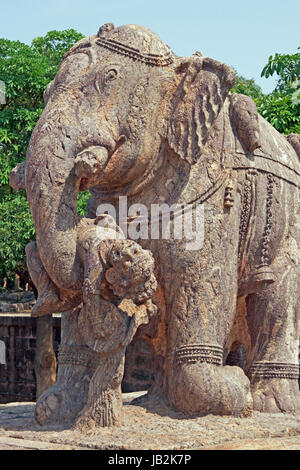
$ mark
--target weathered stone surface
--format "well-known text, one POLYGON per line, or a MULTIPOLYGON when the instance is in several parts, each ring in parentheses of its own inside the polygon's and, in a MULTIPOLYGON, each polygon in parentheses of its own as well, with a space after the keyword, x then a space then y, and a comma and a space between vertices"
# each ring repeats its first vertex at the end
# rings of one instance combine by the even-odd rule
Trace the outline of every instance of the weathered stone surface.
POLYGON ((34 403, 12 403, 0 406, 0 450, 6 447, 24 449, 70 449, 129 450, 179 450, 242 449, 299 449, 300 423, 300 418, 289 414, 277 413, 266 413, 254 412, 250 418, 241 418, 230 416, 215 416, 211 415, 189 419, 179 412, 168 408, 162 400, 149 400, 145 403, 135 404, 134 398, 138 393, 123 394, 124 413, 123 421, 119 426, 105 429, 101 428, 95 428, 86 432, 67 429, 63 426, 39 426, 34 421, 34 403))
MULTIPOLYGON (((83 408, 78 416, 79 408, 74 407, 68 396, 64 399, 59 387, 64 383, 64 374, 60 371, 56 385, 45 392, 36 403, 36 418, 39 423, 71 420, 76 418, 76 427, 111 426, 120 420, 122 410, 121 391, 121 382, 123 377, 126 346, 130 343, 138 327, 147 323, 157 310, 150 299, 157 286, 153 273, 154 261, 150 253, 131 240, 125 240, 121 231, 116 231, 109 227, 109 216, 101 216, 101 220, 106 226, 95 227, 94 222, 88 219, 82 219, 79 224, 79 232, 80 248, 84 262, 84 278, 81 297, 82 306, 78 310, 76 321, 80 334, 80 340, 86 347, 71 348, 67 342, 62 345, 59 358, 61 366, 67 369, 74 365, 84 366, 87 358, 80 355, 91 356, 88 366, 93 372, 89 379, 88 395, 78 393, 78 404, 83 408), (120 235, 114 240, 110 237, 114 235, 120 235), (64 413, 65 407, 69 409, 64 413)), ((50 279, 41 285, 36 283, 39 293, 39 298, 33 310, 35 316, 47 314, 56 308, 61 308, 61 295, 50 279)), ((69 372, 67 373, 68 387, 70 386, 69 372)), ((43 273, 44 279, 48 275, 43 273)))
MULTIPOLYGON (((36 229, 37 243, 28 245, 27 256, 31 276, 39 291, 39 298, 34 308, 34 315, 48 314, 63 308, 70 311, 64 314, 62 347, 57 383, 40 398, 35 412, 39 422, 76 422, 84 427, 89 422, 100 426, 117 423, 121 404, 117 389, 122 374, 125 348, 140 324, 150 323, 140 329, 156 355, 156 382, 152 390, 153 396, 165 396, 171 405, 188 415, 213 414, 247 416, 252 410, 299 413, 298 366, 300 243, 299 201, 300 171, 297 137, 286 139, 260 116, 250 98, 229 93, 236 76, 229 66, 196 53, 189 58, 178 57, 151 31, 135 25, 117 27, 107 24, 100 28, 98 34, 81 40, 67 53, 54 80, 45 91, 46 107, 31 137, 25 164, 25 187, 36 229), (140 236, 138 243, 130 241, 134 219, 133 211, 123 219, 118 206, 119 196, 127 196, 129 205, 140 204, 150 214, 154 204, 189 206, 194 217, 200 204, 204 206, 205 236, 199 248, 187 248, 190 239, 185 232, 184 237, 140 236), (97 232, 99 204, 109 204, 115 208, 117 217, 128 230, 124 240, 114 241, 97 232), (86 218, 80 219, 76 210, 78 191, 91 190, 86 218), (245 348, 246 359, 241 367, 226 364, 227 355, 241 345, 245 348), (119 251, 124 258, 119 265, 115 256, 119 251), (113 404, 106 414, 109 399, 113 404), (130 252, 129 266, 125 259, 130 252), (105 363, 104 351, 109 354, 105 363)), ((12 185, 21 186, 22 167, 12 175, 12 185)), ((108 232, 122 233, 105 217, 108 232)), ((150 220, 149 233, 155 224, 150 220)))
POLYGON ((300 160, 300 135, 292 133, 287 136, 286 137, 288 141, 292 146, 297 154, 300 160))

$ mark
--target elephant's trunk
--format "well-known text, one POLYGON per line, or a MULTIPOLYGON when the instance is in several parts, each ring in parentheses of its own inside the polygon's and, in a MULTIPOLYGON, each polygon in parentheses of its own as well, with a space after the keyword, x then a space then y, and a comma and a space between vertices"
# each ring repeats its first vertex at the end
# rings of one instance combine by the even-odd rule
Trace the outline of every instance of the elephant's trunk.
MULTIPOLYGON (((51 279, 58 287, 68 290, 79 290, 82 282, 83 273, 76 247, 77 235, 76 229, 79 219, 77 211, 77 199, 82 177, 74 166, 78 154, 79 126, 76 127, 69 117, 69 112, 65 116, 56 108, 53 113, 53 108, 48 112, 46 107, 32 135, 27 153, 26 162, 25 181, 27 196, 34 222, 36 233, 37 244, 41 261, 51 279)), ((99 147, 102 151, 103 167, 108 157, 108 150, 103 147, 99 147)))

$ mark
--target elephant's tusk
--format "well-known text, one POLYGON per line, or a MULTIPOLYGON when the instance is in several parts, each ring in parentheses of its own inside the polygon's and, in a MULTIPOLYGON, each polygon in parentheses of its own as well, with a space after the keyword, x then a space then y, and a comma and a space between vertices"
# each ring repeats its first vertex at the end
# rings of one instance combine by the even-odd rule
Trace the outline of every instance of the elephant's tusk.
POLYGON ((81 152, 77 155, 75 159, 74 166, 75 175, 81 178, 84 177, 88 178, 92 176, 99 171, 103 170, 108 160, 108 151, 105 147, 95 146, 96 147, 91 147, 81 152))

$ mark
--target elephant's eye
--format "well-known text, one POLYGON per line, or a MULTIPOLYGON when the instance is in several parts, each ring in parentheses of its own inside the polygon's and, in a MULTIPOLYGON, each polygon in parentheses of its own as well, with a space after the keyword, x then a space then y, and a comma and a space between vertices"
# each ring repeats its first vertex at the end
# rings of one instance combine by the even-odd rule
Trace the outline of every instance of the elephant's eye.
POLYGON ((106 83, 114 80, 117 78, 118 73, 116 69, 110 69, 105 75, 105 81, 106 83))

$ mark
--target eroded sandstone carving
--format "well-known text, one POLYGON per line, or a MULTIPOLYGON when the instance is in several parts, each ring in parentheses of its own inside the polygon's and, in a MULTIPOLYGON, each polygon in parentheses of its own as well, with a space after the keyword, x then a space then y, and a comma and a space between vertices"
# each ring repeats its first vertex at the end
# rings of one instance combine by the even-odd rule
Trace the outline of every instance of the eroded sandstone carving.
POLYGON ((229 66, 197 53, 188 58, 178 57, 151 31, 136 25, 115 27, 110 23, 100 28, 98 34, 81 40, 64 57, 57 75, 45 91, 46 107, 32 135, 27 154, 24 179, 24 166, 14 169, 10 183, 17 188, 25 186, 36 230, 37 243, 27 247, 28 266, 40 296, 33 314, 40 315, 64 310, 62 326, 63 334, 56 385, 41 396, 35 409, 39 423, 76 423, 80 428, 92 424, 104 426, 118 423, 121 408, 120 391, 125 349, 140 324, 149 322, 150 329, 145 337, 152 346, 160 369, 152 392, 166 397, 170 405, 189 415, 218 414, 247 416, 253 409, 270 412, 299 412, 298 371, 300 242, 299 229, 299 189, 300 167, 297 136, 286 139, 261 117, 250 97, 229 94, 235 80, 235 73, 229 66), (150 215, 152 204, 190 206, 193 214, 197 205, 204 204, 205 234, 203 243, 198 250, 188 250, 185 237, 150 237, 129 241, 130 235, 110 226, 110 219, 105 216, 106 226, 97 231, 99 204, 111 204, 118 211, 118 199, 127 196, 129 206, 142 203, 150 215), (78 191, 91 190, 86 218, 80 219, 76 209, 78 191), (243 365, 226 365, 226 356, 242 345, 247 355, 243 365), (108 230, 119 234, 119 239, 107 237, 108 230))
MULTIPOLYGON (((108 426, 120 423, 122 409, 121 382, 123 377, 125 352, 126 347, 132 339, 138 327, 142 324, 147 324, 157 310, 150 299, 157 286, 153 273, 154 261, 149 251, 143 250, 136 242, 124 239, 124 235, 111 217, 104 214, 94 220, 82 218, 78 225, 78 246, 84 268, 84 279, 81 291, 64 301, 65 294, 59 291, 40 265, 39 278, 36 274, 38 270, 32 271, 32 263, 28 265, 39 292, 39 298, 33 310, 33 315, 40 316, 81 304, 76 322, 83 342, 97 356, 98 363, 90 380, 87 401, 76 421, 76 425, 81 428, 93 426, 108 426)), ((64 421, 64 415, 57 415, 51 407, 51 402, 56 403, 56 394, 49 389, 46 393, 47 399, 43 396, 38 400, 36 408, 36 418, 39 423, 64 421)), ((60 364, 77 365, 78 359, 68 352, 66 344, 60 351, 60 364)), ((36 247, 31 245, 32 253, 27 252, 28 258, 38 263, 36 247)))

